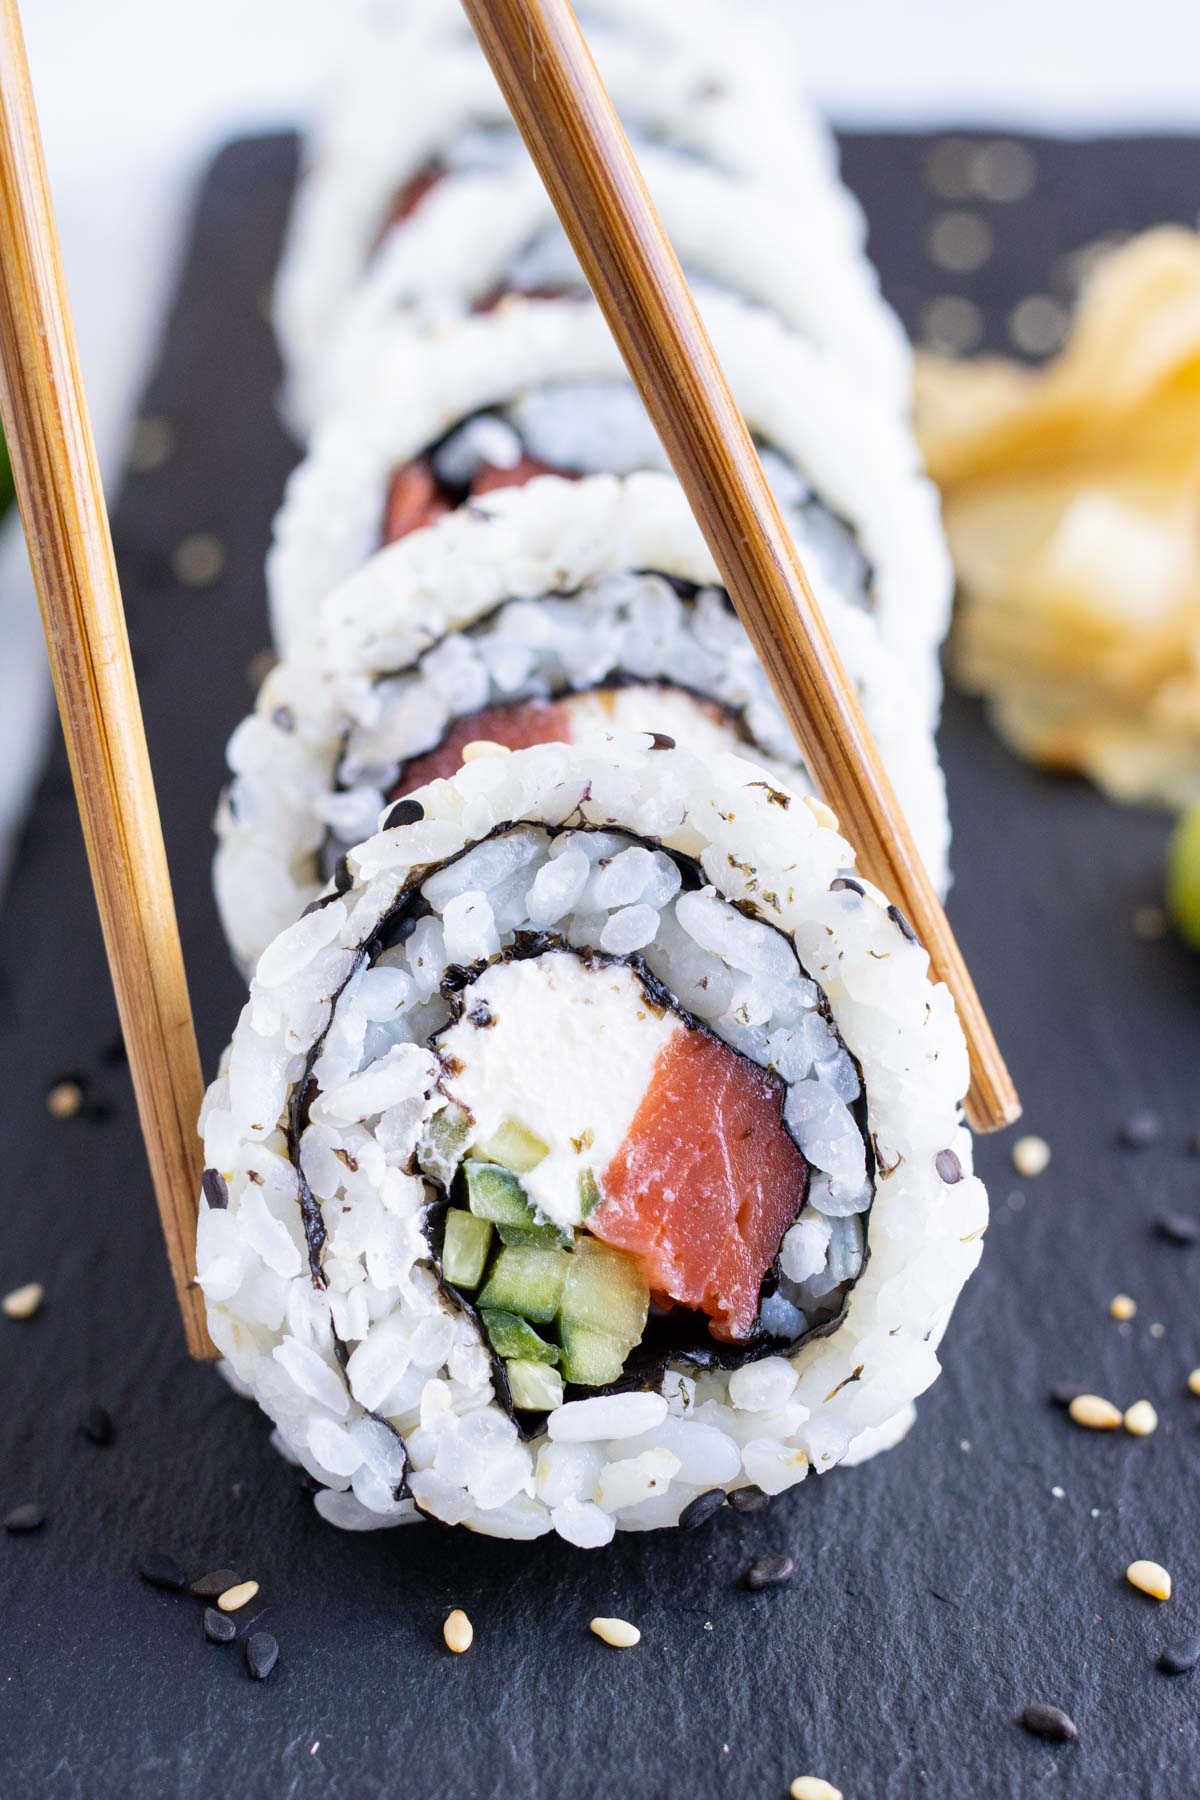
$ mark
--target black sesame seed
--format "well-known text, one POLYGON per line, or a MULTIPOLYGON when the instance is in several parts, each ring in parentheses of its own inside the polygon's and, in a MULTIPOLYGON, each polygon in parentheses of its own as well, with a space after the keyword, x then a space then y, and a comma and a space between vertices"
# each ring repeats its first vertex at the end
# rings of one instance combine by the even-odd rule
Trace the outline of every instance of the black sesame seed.
POLYGON ((684 1508, 678 1520, 679 1527, 685 1529, 697 1527, 705 1522, 724 1506, 726 1499, 724 1489, 713 1489, 699 1495, 684 1508))
POLYGON ((1054 1404, 1065 1409, 1069 1407, 1074 1400, 1092 1390, 1085 1384, 1071 1383, 1057 1383, 1051 1388, 1050 1396, 1054 1404))
POLYGON ((1117 1141, 1125 1148, 1145 1148, 1159 1141, 1163 1132, 1162 1119, 1151 1111, 1139 1111, 1129 1116, 1120 1127, 1117 1141))
POLYGON ((1200 1661, 1200 1635, 1177 1641, 1165 1647, 1159 1655, 1156 1665, 1160 1672, 1172 1675, 1187 1673, 1200 1661))
POLYGON ((186 1574, 175 1559, 168 1555, 154 1554, 144 1558, 139 1565, 139 1573, 142 1579, 153 1586, 172 1591, 181 1591, 187 1584, 186 1574))
POLYGON ((45 1508, 35 1502, 21 1504, 10 1510, 4 1517, 3 1523, 6 1530, 14 1534, 30 1533, 38 1530, 44 1525, 46 1518, 45 1508))
POLYGON ((205 1168, 202 1174, 202 1191, 209 1207, 218 1210, 225 1210, 228 1205, 228 1186, 223 1176, 216 1169, 205 1168))
POLYGON ((420 822, 425 816, 422 804, 414 799, 406 798, 395 803, 388 811, 382 822, 382 829, 392 829, 420 822))
POLYGON ((229 1569, 218 1569, 204 1574, 191 1583, 189 1590, 193 1596, 205 1599, 217 1599, 230 1588, 239 1585, 243 1579, 239 1572, 229 1569))
POLYGON ((938 1153, 935 1159, 936 1170, 941 1180, 948 1185, 956 1184, 964 1178, 960 1159, 953 1150, 945 1149, 938 1153))
POLYGON ((845 877, 837 877, 830 884, 830 892, 850 891, 862 898, 865 893, 864 888, 855 880, 845 877))
POLYGON ((282 732, 289 733, 295 731, 295 717, 290 707, 283 705, 275 707, 271 715, 272 724, 282 732))
POLYGON ((115 1433, 115 1427, 111 1414, 100 1404, 91 1404, 85 1410, 79 1422, 79 1428, 81 1435, 94 1445, 104 1446, 112 1443, 115 1433))
POLYGON ((649 734, 651 738, 650 749, 655 750, 667 750, 676 747, 676 739, 666 734, 655 732, 649 734))
POLYGON ((246 1662, 251 1677, 256 1680, 265 1680, 274 1668, 278 1659, 279 1649, 277 1642, 272 1634, 264 1631, 252 1634, 246 1642, 246 1662))
POLYGON ((887 914, 900 931, 902 935, 906 940, 915 945, 919 944, 919 940, 912 926, 903 913, 894 905, 888 905, 887 914))
POLYGON ((205 1638, 212 1643, 228 1643, 237 1636, 237 1624, 233 1617, 212 1607, 207 1607, 204 1613, 203 1626, 205 1638))
POLYGON ((760 1591, 766 1588, 784 1584, 791 1579, 795 1566, 792 1558, 783 1554, 771 1554, 755 1560, 745 1571, 744 1580, 746 1587, 752 1591, 760 1591))
POLYGON ((1200 1220, 1187 1215, 1173 1214, 1158 1217, 1154 1222, 1155 1233, 1165 1241, 1178 1246, 1188 1246, 1200 1239, 1200 1220))
POLYGON ((732 1491, 728 1496, 728 1503, 737 1511, 743 1513, 755 1513, 766 1510, 770 1503, 770 1497, 757 1486, 752 1485, 732 1491))
POLYGON ((1025 1729, 1034 1735, 1056 1742, 1068 1742, 1078 1738, 1078 1728, 1072 1719, 1058 1707, 1040 1703, 1032 1703, 1023 1709, 1018 1721, 1025 1729))

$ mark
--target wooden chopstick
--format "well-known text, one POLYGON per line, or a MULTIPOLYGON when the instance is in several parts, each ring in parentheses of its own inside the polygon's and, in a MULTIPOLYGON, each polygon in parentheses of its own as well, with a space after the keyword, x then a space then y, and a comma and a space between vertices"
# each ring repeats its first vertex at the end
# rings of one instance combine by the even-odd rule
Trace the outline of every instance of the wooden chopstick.
POLYGON ((16 0, 0 0, 0 407, 42 615, 66 744, 142 1127, 188 1347, 194 1357, 214 1357, 195 1274, 195 1240, 202 1158, 197 1123, 203 1087, 173 900, 101 483, 81 377, 16 0))
POLYGON ((819 791, 838 815, 867 875, 903 910, 930 955, 933 971, 953 992, 972 1064, 966 1114, 977 1130, 999 1129, 1019 1117, 1020 1103, 954 937, 920 858, 703 324, 567 0, 463 0, 463 5, 711 549, 731 598, 762 660, 819 791))

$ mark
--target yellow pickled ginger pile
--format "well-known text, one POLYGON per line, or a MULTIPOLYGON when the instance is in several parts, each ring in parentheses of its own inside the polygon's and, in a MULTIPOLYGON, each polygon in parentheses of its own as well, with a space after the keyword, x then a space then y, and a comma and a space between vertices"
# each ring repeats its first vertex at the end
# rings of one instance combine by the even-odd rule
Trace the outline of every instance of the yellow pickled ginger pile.
POLYGON ((1084 289, 1068 341, 1057 358, 1035 371, 995 359, 962 362, 922 357, 917 384, 917 427, 931 473, 942 488, 946 526, 961 588, 953 657, 959 685, 986 696, 997 728, 1016 751, 1047 766, 1084 772, 1115 798, 1179 807, 1200 802, 1200 236, 1182 229, 1160 227, 1100 260, 1084 289))

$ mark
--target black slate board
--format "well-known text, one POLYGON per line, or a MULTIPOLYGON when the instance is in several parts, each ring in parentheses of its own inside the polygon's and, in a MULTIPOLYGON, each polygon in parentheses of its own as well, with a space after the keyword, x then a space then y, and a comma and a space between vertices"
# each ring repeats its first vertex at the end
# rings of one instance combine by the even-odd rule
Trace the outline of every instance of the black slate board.
MULTIPOLYGON (((0 1537, 0 1791, 42 1796, 297 1795, 781 1797, 799 1772, 824 1773, 852 1800, 1033 1794, 1175 1796, 1194 1788, 1200 1757, 1196 1680, 1154 1673, 1159 1645, 1200 1626, 1199 1405, 1184 1392, 1185 1372, 1200 1361, 1199 1253, 1171 1249, 1150 1234, 1156 1208, 1197 1208, 1196 964, 1172 944, 1135 941, 1132 908, 1157 894, 1166 823, 1017 765, 991 736, 975 706, 951 698, 943 739, 957 830, 953 917, 1026 1101, 1028 1128, 1046 1133, 1055 1159, 1039 1182, 1019 1183, 1002 1140, 979 1146, 995 1209, 983 1265, 958 1309, 945 1349, 946 1371, 905 1445, 862 1470, 810 1481, 762 1517, 723 1515, 696 1533, 626 1538, 599 1555, 551 1541, 513 1547, 425 1526, 362 1538, 323 1527, 253 1411, 183 1353, 137 1132, 63 754, 53 753, 0 922, 0 1089, 4 1144, 0 1287, 40 1278, 48 1300, 33 1322, 1 1325, 0 1508, 42 1495, 50 1520, 36 1537, 0 1537), (263 1583, 251 1613, 283 1646, 278 1669, 263 1686, 248 1680, 240 1651, 203 1642, 200 1603, 138 1582, 137 1558, 171 1550, 195 1573, 231 1563, 263 1583), (1045 1400, 1054 1380, 1080 1380, 1120 1399, 1153 1398, 1164 1424, 1147 1442, 1075 1431, 1045 1400), (1031 1699, 1060 1703, 1080 1722, 1079 1743, 1059 1748, 1026 1737, 1012 1718, 1031 1699), (1119 1119, 1145 1104, 1170 1122, 1163 1146, 1138 1154, 1112 1149, 1119 1119), (791 1587, 754 1596, 738 1586, 750 1558, 785 1548, 801 1570, 791 1587), (1177 1597, 1160 1609, 1126 1588, 1121 1571, 1135 1555, 1166 1561, 1177 1597), (93 1116, 51 1122, 44 1089, 74 1071, 86 1075, 93 1116), (636 1652, 609 1652, 585 1631, 595 1613, 630 1616, 645 1633, 636 1652), (108 1449, 85 1443, 75 1425, 86 1399, 112 1407, 119 1435, 108 1449), (440 1624, 451 1604, 472 1615, 476 1648, 459 1660, 442 1650, 440 1624), (1132 1326, 1106 1316, 1118 1288, 1140 1301, 1132 1326)), ((273 354, 261 311, 293 174, 294 145, 278 137, 232 145, 210 171, 145 412, 172 422, 177 451, 159 472, 129 476, 117 503, 116 536, 204 1054, 210 1069, 240 1004, 209 898, 210 822, 226 734, 251 700, 245 666, 266 639, 259 575, 270 519, 293 454, 272 417, 273 354), (178 586, 170 552, 196 530, 213 531, 229 550, 224 578, 204 592, 178 586)), ((1191 215, 1200 186, 1200 143, 1036 144, 1041 177, 1028 201, 996 212, 997 256, 972 285, 997 345, 1012 301, 1045 285, 1047 259, 1101 231, 1191 215)), ((926 139, 850 138, 845 167, 869 207, 885 283, 912 327, 925 297, 946 288, 924 261, 926 139)))

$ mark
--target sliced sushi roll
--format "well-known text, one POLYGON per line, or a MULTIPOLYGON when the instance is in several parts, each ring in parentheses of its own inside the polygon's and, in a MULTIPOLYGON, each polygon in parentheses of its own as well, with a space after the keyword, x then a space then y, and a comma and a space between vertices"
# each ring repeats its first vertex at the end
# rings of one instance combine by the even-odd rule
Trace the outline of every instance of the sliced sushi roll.
MULTIPOLYGON (((492 312, 460 321, 429 337, 408 332, 393 339, 343 407, 323 424, 287 486, 267 564, 268 595, 275 638, 285 650, 298 641, 325 595, 378 548, 470 499, 545 471, 574 475, 666 467, 666 459, 601 314, 589 301, 510 298, 492 312)), ((712 295, 706 317, 731 387, 762 453, 766 470, 805 560, 823 568, 841 599, 870 613, 906 671, 914 716, 932 725, 941 691, 936 654, 948 622, 952 578, 934 489, 922 476, 911 434, 828 359, 769 315, 725 295, 712 295)))
POLYGON ((958 1111, 968 1064, 952 1002, 900 914, 850 872, 854 856, 821 803, 800 801, 736 755, 699 759, 646 736, 484 755, 407 799, 403 816, 347 855, 323 897, 267 948, 202 1120, 206 1163, 197 1266, 216 1345, 277 1426, 277 1442, 322 1484, 316 1507, 331 1522, 362 1529, 426 1515, 497 1536, 534 1537, 553 1529, 580 1546, 675 1523, 698 1494, 753 1485, 772 1495, 887 1443, 938 1371, 937 1348, 958 1291, 978 1260, 987 1207, 958 1111))
MULTIPOLYGON (((307 378, 324 364, 342 309, 397 230, 415 222, 443 182, 460 175, 491 176, 527 164, 527 156, 499 90, 465 23, 451 8, 414 23, 410 12, 354 38, 328 106, 311 133, 277 285, 274 317, 291 382, 289 415, 301 433, 312 427, 314 399, 307 378)), ((715 9, 689 2, 683 6, 599 7, 584 21, 592 50, 635 145, 676 161, 699 160, 747 187, 754 180, 767 180, 785 207, 778 231, 784 238, 795 219, 818 266, 831 270, 850 264, 868 297, 874 284, 860 253, 865 232, 861 211, 835 177, 830 138, 750 30, 729 31, 715 9)), ((471 219, 468 243, 488 234, 486 215, 471 219)), ((432 245, 442 257, 454 247, 441 236, 432 245)))
MULTIPOLYGON (((738 748, 783 785, 805 791, 810 782, 750 642, 734 614, 682 491, 671 476, 648 473, 622 479, 538 477, 523 487, 498 490, 381 550, 329 596, 308 636, 273 670, 228 749, 234 780, 219 810, 215 882, 219 908, 236 960, 248 970, 269 941, 315 896, 342 851, 374 832, 381 811, 426 781, 454 774, 466 744, 483 738, 513 748, 622 730, 658 731, 703 756, 738 748)), ((828 621, 935 884, 946 885, 948 833, 944 788, 931 732, 913 717, 907 680, 868 616, 840 599, 836 566, 827 572, 815 545, 810 565, 828 621)))

